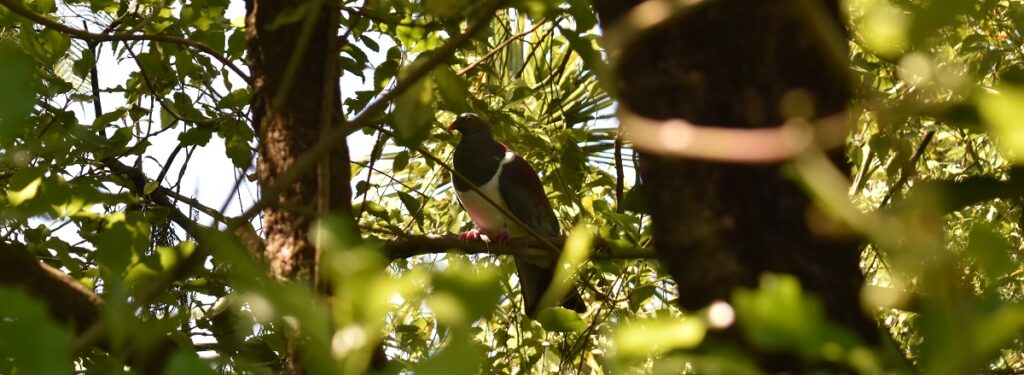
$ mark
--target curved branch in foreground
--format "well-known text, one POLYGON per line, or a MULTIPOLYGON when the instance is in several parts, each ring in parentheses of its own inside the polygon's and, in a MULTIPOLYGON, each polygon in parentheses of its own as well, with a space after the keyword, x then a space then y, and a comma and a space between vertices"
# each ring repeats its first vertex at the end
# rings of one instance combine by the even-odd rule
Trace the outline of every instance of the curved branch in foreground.
POLYGON ((216 59, 244 79, 248 83, 252 84, 250 76, 243 71, 226 57, 208 45, 203 43, 183 38, 165 35, 129 34, 98 34, 68 26, 50 19, 43 15, 34 12, 25 7, 15 0, 0 0, 0 4, 17 14, 28 19, 33 22, 69 35, 73 38, 96 42, 119 41, 127 41, 131 40, 165 42, 193 48, 209 55, 216 59))
MULTIPOLYGON (((469 254, 520 255, 535 257, 545 257, 556 259, 560 254, 545 250, 546 244, 534 238, 521 238, 513 239, 508 243, 500 245, 479 241, 463 241, 457 234, 439 235, 431 235, 406 236, 384 241, 382 245, 387 257, 392 260, 420 255, 441 253, 453 251, 469 254)), ((654 258, 654 250, 645 248, 620 250, 613 250, 611 246, 600 239, 595 239, 591 259, 631 259, 654 258)), ((565 241, 564 237, 544 238, 550 244, 562 249, 565 241)))
MULTIPOLYGON (((60 323, 70 325, 77 333, 82 333, 101 321, 102 313, 105 303, 100 297, 68 275, 46 264, 39 262, 23 244, 0 243, 0 286, 21 287, 34 297, 44 303, 54 318, 60 323)), ((128 363, 138 367, 139 372, 154 374, 161 372, 177 345, 169 338, 164 338, 142 351, 132 345, 124 345, 124 353, 116 353, 120 355, 127 355, 128 363)), ((98 346, 108 351, 113 351, 105 342, 100 341, 98 346)))
MULTIPOLYGON (((209 253, 203 243, 199 241, 199 247, 184 259, 162 274, 136 294, 132 306, 136 308, 149 304, 166 290, 174 282, 184 277, 193 269, 198 268, 209 253)), ((194 238, 199 239, 202 235, 202 230, 211 229, 193 221, 179 210, 167 195, 162 194, 162 187, 149 195, 151 201, 161 206, 169 209, 169 218, 180 226, 194 238)), ((78 353, 90 348, 103 339, 106 329, 106 324, 104 320, 94 320, 91 324, 79 327, 79 334, 72 346, 72 351, 78 353)), ((236 219, 227 219, 234 234, 240 238, 250 255, 261 254, 263 243, 247 221, 236 219)), ((139 169, 128 166, 115 159, 104 159, 103 164, 114 173, 126 176, 132 183, 132 190, 140 196, 144 196, 144 186, 148 180, 143 172, 139 169)))

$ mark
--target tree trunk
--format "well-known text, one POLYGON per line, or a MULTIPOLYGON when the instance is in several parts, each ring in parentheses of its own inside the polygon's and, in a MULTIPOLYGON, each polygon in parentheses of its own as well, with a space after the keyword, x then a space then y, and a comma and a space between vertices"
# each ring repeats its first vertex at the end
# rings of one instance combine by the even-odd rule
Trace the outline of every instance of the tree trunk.
MULTIPOLYGON (((337 10, 326 5, 312 9, 313 17, 304 17, 297 22, 279 24, 281 14, 301 5, 295 2, 255 0, 247 0, 247 36, 249 64, 254 84, 252 103, 253 123, 259 137, 258 177, 263 191, 288 170, 299 156, 319 141, 324 128, 340 125, 341 117, 339 91, 337 10), (301 37, 308 21, 312 23, 307 38, 301 37)), ((266 239, 265 256, 273 276, 283 280, 297 280, 312 283, 316 278, 316 250, 306 234, 313 219, 312 211, 322 215, 327 208, 351 219, 348 147, 343 142, 329 159, 321 161, 321 178, 315 170, 311 170, 282 192, 263 213, 263 227, 266 239)), ((289 344, 289 365, 292 373, 301 373, 299 346, 294 342, 289 344)))
MULTIPOLYGON (((716 300, 728 300, 736 287, 753 287, 763 272, 789 273, 798 277, 805 289, 823 299, 829 318, 859 334, 870 345, 879 341, 877 325, 865 315, 858 302, 863 276, 859 268, 859 243, 854 240, 822 237, 808 227, 808 213, 814 209, 808 197, 795 182, 780 173, 780 164, 739 164, 667 157, 641 152, 638 171, 653 222, 655 243, 660 259, 679 286, 679 306, 694 311, 716 300)), ((739 128, 779 127, 786 119, 779 107, 783 96, 800 88, 813 98, 815 118, 842 112, 851 96, 848 67, 829 57, 826 41, 810 24, 804 4, 820 0, 798 1, 717 0, 700 3, 670 21, 640 36, 620 51, 610 51, 618 67, 616 74, 620 103, 634 113, 653 119, 684 119, 690 123, 739 128)), ((594 0, 593 4, 606 31, 641 0, 594 0)), ((825 24, 845 34, 837 1, 821 0, 825 24)), ((843 171, 850 170, 841 150, 832 150, 832 158, 843 171)))

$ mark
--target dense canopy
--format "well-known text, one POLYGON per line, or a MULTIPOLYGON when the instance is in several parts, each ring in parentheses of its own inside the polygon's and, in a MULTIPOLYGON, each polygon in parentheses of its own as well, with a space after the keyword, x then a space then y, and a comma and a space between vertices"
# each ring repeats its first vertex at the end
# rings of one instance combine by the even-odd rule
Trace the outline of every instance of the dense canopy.
POLYGON ((239 1, 217 0, 0 0, 0 374, 399 373, 806 373, 1024 373, 1024 85, 1024 2, 1017 0, 696 0, 489 0, 239 1), (473 224, 453 193, 452 154, 461 136, 446 129, 463 112, 486 119, 495 138, 518 152, 537 171, 564 234, 553 238, 530 234, 500 245, 459 239, 473 224), (543 301, 555 301, 575 289, 587 304, 585 313, 553 306, 527 318, 513 255, 552 262, 558 269, 543 301))

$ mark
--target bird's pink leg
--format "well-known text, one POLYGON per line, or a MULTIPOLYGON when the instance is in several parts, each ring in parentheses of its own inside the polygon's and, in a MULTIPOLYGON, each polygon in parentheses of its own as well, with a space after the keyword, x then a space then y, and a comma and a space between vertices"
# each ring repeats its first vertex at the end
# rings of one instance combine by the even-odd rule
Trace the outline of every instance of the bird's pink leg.
POLYGON ((497 235, 496 235, 494 239, 492 240, 495 244, 500 245, 504 245, 508 243, 510 239, 510 236, 508 232, 504 230, 497 235))
POLYGON ((464 232, 459 237, 464 241, 476 241, 481 239, 481 232, 478 228, 474 228, 464 232))

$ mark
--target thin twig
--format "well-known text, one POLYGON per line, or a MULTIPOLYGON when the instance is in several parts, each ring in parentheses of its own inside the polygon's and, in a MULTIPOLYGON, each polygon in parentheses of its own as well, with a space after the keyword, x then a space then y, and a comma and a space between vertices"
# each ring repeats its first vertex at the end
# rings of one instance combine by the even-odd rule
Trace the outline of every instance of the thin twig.
POLYGON ((878 208, 883 208, 889 203, 891 199, 897 191, 901 190, 903 185, 909 180, 911 174, 915 171, 914 167, 933 138, 935 131, 931 130, 925 134, 912 157, 901 169, 899 180, 892 186, 883 198, 878 208))
POLYGON ((624 199, 624 173, 622 157, 622 138, 617 134, 614 140, 614 161, 616 173, 615 193, 616 195, 616 213, 624 213, 623 201, 624 199))
POLYGON ((512 42, 532 33, 546 22, 546 19, 539 19, 534 26, 528 30, 522 32, 507 39, 495 47, 482 57, 457 72, 458 75, 464 75, 480 64, 488 60, 507 46, 512 42))

